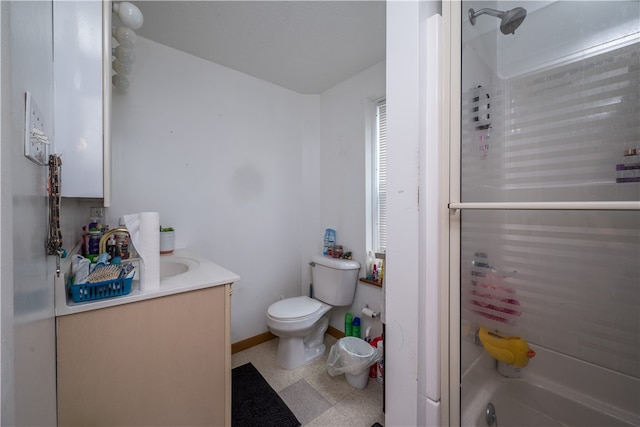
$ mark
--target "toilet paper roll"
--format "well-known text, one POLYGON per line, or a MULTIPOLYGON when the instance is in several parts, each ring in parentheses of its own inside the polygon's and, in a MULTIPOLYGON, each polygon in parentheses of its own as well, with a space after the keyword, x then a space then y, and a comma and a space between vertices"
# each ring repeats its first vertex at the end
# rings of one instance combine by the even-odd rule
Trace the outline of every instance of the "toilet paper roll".
POLYGON ((367 317, 374 318, 377 316, 377 313, 366 307, 362 309, 362 315, 367 317))
POLYGON ((141 291, 158 289, 160 285, 160 258, 159 235, 159 216, 158 212, 141 212, 140 214, 124 215, 125 224, 131 237, 131 240, 140 258, 140 270, 139 274, 141 291))

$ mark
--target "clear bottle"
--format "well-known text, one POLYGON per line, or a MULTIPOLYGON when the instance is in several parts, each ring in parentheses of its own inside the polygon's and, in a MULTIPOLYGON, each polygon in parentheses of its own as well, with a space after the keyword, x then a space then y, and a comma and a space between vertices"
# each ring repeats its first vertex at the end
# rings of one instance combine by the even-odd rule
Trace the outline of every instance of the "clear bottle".
POLYGON ((327 256, 331 256, 330 251, 336 241, 336 231, 333 229, 328 228, 325 230, 324 241, 324 246, 323 255, 327 256))
MULTIPOLYGON (((130 249, 129 251, 130 236, 128 232, 115 232, 116 239, 116 243, 118 247, 120 253, 121 259, 125 260, 130 258, 130 249)), ((126 226, 123 218, 120 218, 119 223, 119 228, 125 228, 126 226)))
POLYGON ((373 280, 373 266, 375 263, 375 259, 372 251, 369 251, 367 260, 366 265, 366 279, 371 280, 373 280))

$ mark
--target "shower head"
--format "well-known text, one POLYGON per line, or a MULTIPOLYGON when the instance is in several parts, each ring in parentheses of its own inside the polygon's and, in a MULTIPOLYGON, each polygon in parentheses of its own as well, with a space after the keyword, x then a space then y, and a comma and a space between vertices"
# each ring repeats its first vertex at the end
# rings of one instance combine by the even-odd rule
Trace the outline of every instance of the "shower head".
POLYGON ((476 12, 474 9, 469 9, 468 14, 471 25, 475 25, 476 18, 481 15, 487 14, 501 19, 500 29, 503 34, 514 34, 515 31, 525 19, 527 13, 525 8, 517 7, 516 8, 502 12, 494 9, 486 8, 481 9, 476 12))

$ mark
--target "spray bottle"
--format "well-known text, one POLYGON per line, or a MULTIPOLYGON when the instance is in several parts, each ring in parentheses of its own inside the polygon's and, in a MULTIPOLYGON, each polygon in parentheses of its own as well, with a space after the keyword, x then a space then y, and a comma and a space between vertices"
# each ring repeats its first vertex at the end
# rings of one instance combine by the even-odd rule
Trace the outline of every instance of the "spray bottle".
POLYGON ((348 312, 345 315, 345 336, 352 336, 352 314, 348 312))

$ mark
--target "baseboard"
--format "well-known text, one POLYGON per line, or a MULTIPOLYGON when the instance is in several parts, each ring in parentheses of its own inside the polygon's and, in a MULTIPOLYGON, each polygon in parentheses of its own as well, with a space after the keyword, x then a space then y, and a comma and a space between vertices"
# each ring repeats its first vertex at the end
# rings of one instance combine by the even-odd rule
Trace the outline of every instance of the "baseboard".
POLYGON ((266 332, 232 344, 231 349, 232 354, 234 354, 241 351, 260 344, 268 341, 272 339, 276 338, 276 336, 268 331, 266 332))
MULTIPOLYGON (((232 354, 239 352, 260 344, 268 341, 278 337, 268 331, 267 332, 260 334, 238 342, 231 344, 231 350, 232 354)), ((343 338, 345 336, 343 332, 331 326, 329 326, 326 333, 337 339, 343 338)))
POLYGON ((337 339, 339 339, 345 337, 345 333, 331 326, 329 326, 327 331, 326 333, 332 336, 337 339))

